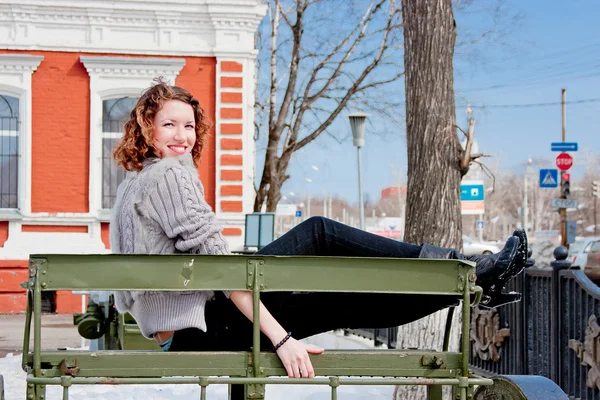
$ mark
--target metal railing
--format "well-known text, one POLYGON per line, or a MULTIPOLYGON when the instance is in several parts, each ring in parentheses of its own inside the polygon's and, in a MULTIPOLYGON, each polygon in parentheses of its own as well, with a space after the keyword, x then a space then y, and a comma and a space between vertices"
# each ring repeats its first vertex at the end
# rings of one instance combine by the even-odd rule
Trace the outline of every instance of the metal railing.
POLYGON ((494 339, 500 335, 499 329, 507 329, 510 333, 501 344, 488 339, 485 345, 494 347, 499 356, 495 360, 485 359, 486 355, 477 351, 477 340, 482 341, 480 336, 471 324, 471 341, 470 364, 474 371, 484 376, 492 376, 498 374, 511 374, 540 375, 550 379, 560 386, 571 399, 583 399, 600 400, 600 326, 596 320, 600 315, 600 288, 579 269, 570 269, 570 263, 566 261, 566 248, 560 248, 555 251, 558 260, 552 262, 551 268, 527 268, 520 278, 511 282, 511 289, 523 292, 523 301, 491 311, 499 320, 499 328, 487 324, 487 333, 494 339))

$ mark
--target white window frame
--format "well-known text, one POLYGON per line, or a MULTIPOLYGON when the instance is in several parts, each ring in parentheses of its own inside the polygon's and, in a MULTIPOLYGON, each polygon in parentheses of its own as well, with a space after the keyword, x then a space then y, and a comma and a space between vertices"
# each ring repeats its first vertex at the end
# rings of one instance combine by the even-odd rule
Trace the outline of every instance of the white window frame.
POLYGON ((103 100, 124 97, 139 97, 143 91, 152 85, 154 79, 161 76, 167 81, 174 85, 176 78, 187 61, 183 58, 118 57, 106 56, 80 56, 80 60, 84 65, 90 77, 90 155, 89 206, 90 214, 95 215, 99 221, 109 221, 110 210, 102 209, 102 136, 102 122, 103 100))
POLYGON ((19 98, 19 148, 18 177, 18 209, 0 209, 0 220, 6 220, 19 219, 23 216, 29 216, 31 212, 31 153, 32 99, 32 75, 45 57, 25 54, 0 54, 0 94, 19 98))

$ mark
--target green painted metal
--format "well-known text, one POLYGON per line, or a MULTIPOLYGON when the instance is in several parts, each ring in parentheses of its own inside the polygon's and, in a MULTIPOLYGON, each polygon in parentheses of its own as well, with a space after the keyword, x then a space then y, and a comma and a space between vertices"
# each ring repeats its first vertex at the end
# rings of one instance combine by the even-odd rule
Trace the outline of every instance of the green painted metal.
POLYGON ((134 322, 129 322, 124 314, 119 314, 118 332, 117 333, 120 348, 124 350, 143 350, 162 351, 159 345, 153 340, 149 340, 143 337, 137 324, 132 320, 134 322))
POLYGON ((439 385, 431 385, 427 387, 427 398, 430 400, 443 400, 443 386, 439 385))
POLYGON ((457 276, 467 274, 474 264, 461 260, 404 259, 382 258, 251 256, 231 255, 34 255, 32 259, 46 261, 48 274, 40 277, 45 290, 244 290, 250 289, 246 274, 248 260, 255 260, 264 263, 264 286, 260 292, 277 291, 367 292, 382 293, 463 294, 457 283, 457 276))
MULTIPOLYGON (((198 383, 201 387, 201 398, 206 398, 206 388, 210 383, 245 384, 247 399, 264 399, 264 384, 325 384, 330 386, 333 400, 337 398, 337 388, 341 385, 367 385, 380 384, 429 386, 429 398, 438 400, 442 384, 455 386, 461 399, 467 399, 468 389, 475 385, 490 385, 492 380, 469 376, 468 365, 470 298, 474 293, 477 301, 482 290, 475 286, 474 264, 458 260, 395 259, 383 258, 240 256, 170 255, 164 256, 132 255, 39 255, 31 257, 28 284, 28 318, 34 317, 34 348, 31 354, 28 347, 31 324, 26 322, 23 363, 28 375, 28 396, 36 400, 44 398, 46 384, 63 385, 63 398, 68 398, 68 389, 72 384, 181 383, 198 383), (253 348, 251 352, 236 352, 166 353, 159 351, 47 351, 41 352, 41 294, 44 290, 251 290, 253 294, 253 313, 258 318, 261 291, 312 291, 441 294, 459 296, 463 298, 462 353, 447 352, 449 332, 447 324, 442 352, 411 350, 326 351, 323 355, 310 356, 316 372, 329 378, 300 379, 280 379, 287 374, 276 354, 269 352, 260 352, 260 326, 256 317, 253 329, 253 348)), ((136 325, 111 319, 110 331, 117 335, 123 348, 147 348, 149 341, 142 338, 136 325)))
MULTIPOLYGON (((41 269, 44 262, 39 260, 32 262, 34 270, 34 289, 33 293, 34 319, 34 339, 33 368, 33 372, 34 376, 39 377, 41 376, 41 329, 42 287, 44 287, 40 281, 39 276, 46 273, 46 271, 41 269)), ((44 387, 37 385, 34 388, 34 395, 32 400, 43 400, 45 392, 44 387)))
POLYGON ((27 294, 27 305, 24 330, 23 347, 22 359, 21 366, 24 371, 26 371, 27 362, 26 364, 26 358, 29 353, 29 348, 31 328, 32 310, 32 291, 28 289, 27 294))
POLYGON ((452 323, 455 307, 449 307, 446 320, 444 336, 443 341, 442 351, 446 352, 449 350, 449 346, 451 330, 452 323))
MULTIPOLYGON (((252 281, 253 301, 253 337, 252 360, 252 376, 258 378, 262 376, 260 349, 260 290, 264 288, 264 273, 263 269, 264 265, 264 261, 248 260, 247 269, 249 275, 248 279, 252 281)), ((247 399, 263 400, 265 395, 265 389, 264 384, 252 384, 245 387, 247 399)))
MULTIPOLYGON (((313 378, 309 379, 299 378, 291 378, 285 379, 269 377, 260 378, 246 377, 248 378, 207 377, 208 384, 253 384, 288 385, 327 385, 332 386, 332 381, 334 378, 337 386, 350 386, 413 385, 425 386, 436 385, 458 385, 460 381, 456 378, 439 378, 435 379, 419 378, 391 378, 387 379, 339 378, 335 377, 327 378, 313 378)), ((177 378, 72 378, 72 384, 90 385, 97 384, 125 385, 138 384, 198 384, 199 378, 195 377, 177 378)), ((29 376, 25 379, 29 384, 44 385, 61 385, 61 380, 58 378, 38 378, 29 376)), ((494 380, 486 378, 475 377, 473 378, 467 378, 469 385, 483 386, 492 385, 494 380)))
MULTIPOLYGON (((58 377, 62 375, 59 365, 63 360, 76 361, 79 368, 78 377, 106 376, 121 377, 136 376, 140 377, 163 376, 204 376, 208 375, 247 376, 247 368, 252 366, 252 352, 192 352, 170 353, 150 351, 100 351, 91 353, 86 351, 43 351, 42 363, 46 366, 43 371, 45 377, 58 377)), ((375 350, 329 350, 320 355, 311 355, 311 361, 315 369, 322 375, 331 376, 376 376, 391 377, 395 376, 437 378, 453 378, 461 375, 461 354, 452 352, 444 353, 432 351, 408 350, 375 350), (435 369, 430 363, 425 364, 422 360, 436 357, 443 357, 443 364, 435 369)), ((260 360, 263 376, 288 376, 276 354, 269 352, 260 352, 260 360)), ((32 362, 32 356, 28 355, 28 363, 32 362)))

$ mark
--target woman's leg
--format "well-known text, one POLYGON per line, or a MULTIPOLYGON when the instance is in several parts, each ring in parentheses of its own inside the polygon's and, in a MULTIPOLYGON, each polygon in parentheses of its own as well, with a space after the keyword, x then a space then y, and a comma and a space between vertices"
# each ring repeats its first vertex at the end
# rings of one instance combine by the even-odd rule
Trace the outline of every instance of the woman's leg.
POLYGON ((279 238, 261 249, 257 254, 274 255, 299 255, 332 256, 379 257, 418 258, 422 247, 382 237, 321 217, 312 217, 301 223, 279 238))
MULTIPOLYGON (((345 293, 265 293, 261 298, 264 304, 285 329, 292 332, 297 339, 334 329, 345 328, 381 328, 401 325, 410 322, 457 303, 457 297, 452 296, 397 294, 345 293)), ((261 249, 258 253, 268 255, 301 255, 418 258, 422 247, 378 236, 322 217, 313 217, 300 224, 275 241, 261 249)))
POLYGON ((418 258, 465 259, 476 262, 477 284, 483 288, 485 303, 492 307, 520 300, 520 293, 504 293, 505 285, 523 270, 526 264, 528 245, 526 233, 521 230, 516 230, 499 253, 491 255, 464 256, 455 249, 443 248, 426 244, 419 246, 393 240, 368 233, 322 217, 312 217, 294 228, 278 239, 261 249, 258 253, 272 255, 299 255, 377 257, 418 258))
POLYGON ((444 295, 387 294, 375 293, 312 293, 270 293, 262 296, 262 300, 265 305, 286 331, 291 331, 295 338, 299 339, 336 329, 369 328, 378 328, 397 327, 416 320, 450 306, 458 305, 458 296, 444 295))

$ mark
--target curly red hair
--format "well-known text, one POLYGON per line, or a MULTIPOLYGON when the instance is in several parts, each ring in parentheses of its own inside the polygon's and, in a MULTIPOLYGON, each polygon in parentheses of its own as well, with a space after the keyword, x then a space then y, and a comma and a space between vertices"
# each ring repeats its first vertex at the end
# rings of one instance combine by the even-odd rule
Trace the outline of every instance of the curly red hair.
POLYGON ((153 147, 154 117, 165 102, 171 100, 178 100, 190 105, 194 109, 196 141, 192 151, 192 156, 195 166, 199 164, 204 143, 204 139, 211 127, 210 123, 203 110, 198 100, 194 98, 190 92, 180 87, 170 85, 159 79, 156 84, 145 91, 141 96, 130 114, 129 120, 125 123, 123 136, 113 151, 113 156, 119 165, 128 171, 141 171, 145 159, 152 157, 160 157, 159 151, 153 147))

